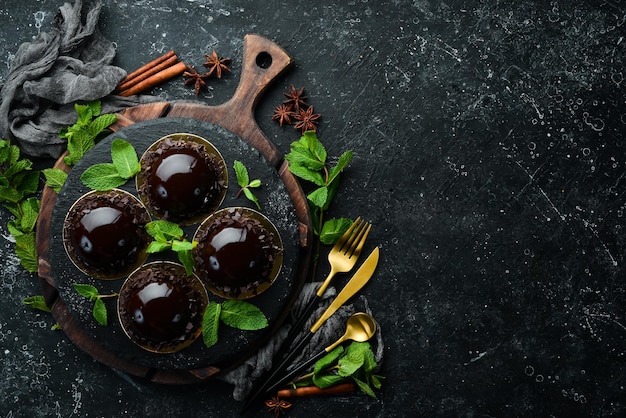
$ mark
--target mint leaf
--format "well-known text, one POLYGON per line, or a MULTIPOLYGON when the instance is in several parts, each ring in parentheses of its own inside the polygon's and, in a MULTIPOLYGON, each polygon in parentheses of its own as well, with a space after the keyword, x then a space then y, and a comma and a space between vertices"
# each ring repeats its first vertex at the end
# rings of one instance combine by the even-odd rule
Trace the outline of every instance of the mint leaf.
POLYGON ((178 259, 185 268, 187 276, 191 276, 193 273, 193 258, 192 251, 190 250, 176 250, 178 259))
POLYGON ((285 159, 289 162, 291 166, 303 166, 311 170, 320 170, 324 168, 324 162, 320 161, 309 151, 308 145, 296 142, 291 144, 291 152, 285 155, 285 159))
POLYGON ((333 182, 337 177, 345 168, 351 160, 354 153, 350 150, 343 153, 340 157, 337 164, 329 170, 329 174, 328 183, 333 182))
POLYGON ((222 303, 222 308, 220 318, 225 324, 237 329, 246 330, 257 330, 262 329, 268 326, 268 320, 260 309, 248 302, 240 300, 227 300, 222 303))
POLYGON ((344 348, 340 345, 339 345, 315 363, 313 373, 318 374, 328 368, 329 368, 335 364, 340 356, 344 353, 344 348))
POLYGON ((258 199, 252 192, 249 188, 244 188, 243 191, 244 195, 257 206, 258 209, 261 210, 261 207, 258 199))
POLYGON ((104 303, 100 297, 95 299, 93 310, 93 316, 99 324, 103 326, 107 326, 108 322, 107 317, 107 312, 106 307, 104 303))
POLYGON ((219 320, 220 320, 221 305, 215 302, 209 302, 205 311, 203 315, 202 324, 202 332, 204 344, 208 347, 210 347, 217 343, 218 339, 219 320))
POLYGON ((23 304, 32 307, 30 308, 41 310, 45 312, 51 312, 51 309, 46 305, 44 297, 40 295, 35 295, 37 296, 31 296, 23 299, 22 302, 23 304))
POLYGON ((345 382, 345 378, 341 376, 333 374, 325 374, 321 375, 313 375, 313 383, 318 387, 323 389, 331 387, 340 383, 345 382))
POLYGON ((101 163, 89 167, 81 174, 80 178, 84 185, 94 190, 105 191, 118 187, 124 184, 127 180, 120 176, 115 166, 111 163, 101 163))
POLYGON ((148 223, 145 227, 148 234, 154 238, 159 241, 166 242, 176 239, 180 239, 184 236, 184 232, 180 226, 175 223, 163 220, 156 220, 148 223))
POLYGON ((68 176, 69 175, 62 170, 57 168, 48 168, 43 170, 43 173, 46 179, 46 185, 54 190, 58 194, 61 188, 65 182, 68 176))
POLYGON ((327 186, 328 188, 328 194, 327 198, 326 203, 322 208, 324 211, 328 209, 339 187, 340 179, 338 176, 337 178, 327 186))
POLYGON ((319 141, 315 132, 313 131, 306 131, 303 135, 303 139, 312 155, 320 162, 325 163, 327 157, 327 153, 323 144, 319 141))
POLYGON ((294 165, 290 164, 289 168, 290 172, 296 176, 303 179, 311 182, 318 186, 323 186, 326 184, 324 179, 322 175, 319 171, 312 170, 304 166, 300 165, 294 165))
POLYGON ((23 171, 15 175, 14 180, 15 187, 20 190, 23 196, 34 194, 38 191, 40 177, 40 173, 37 171, 23 171))
POLYGON ((100 115, 101 111, 101 104, 100 100, 95 99, 86 103, 87 110, 88 109, 91 113, 92 117, 100 115))
POLYGON ((374 388, 379 389, 382 387, 382 380, 384 380, 384 378, 385 377, 373 374, 370 377, 371 383, 374 388))
POLYGON ((369 374, 376 369, 377 365, 374 354, 369 344, 365 344, 361 342, 359 345, 360 348, 363 353, 364 362, 363 365, 364 371, 369 374))
POLYGON ((140 170, 140 164, 134 147, 126 141, 121 139, 113 139, 111 146, 111 155, 113 163, 117 170, 119 176, 125 179, 129 179, 136 175, 140 170))
POLYGON ((365 361, 364 356, 363 350, 361 346, 353 343, 348 346, 345 354, 338 362, 338 374, 345 377, 354 374, 357 370, 363 366, 365 361))
POLYGON ((91 301, 93 301, 98 298, 99 294, 98 290, 93 286, 92 285, 84 284, 79 284, 73 283, 73 286, 76 291, 82 296, 90 300, 91 301))
POLYGON ((15 249, 16 254, 20 260, 21 265, 29 272, 34 273, 38 271, 38 260, 36 250, 36 245, 35 232, 31 232, 25 234, 14 236, 16 244, 15 249))
POLYGON ((352 380, 357 384, 357 385, 362 392, 369 396, 373 398, 377 397, 376 396, 374 392, 368 384, 355 377, 354 376, 352 380))
POLYGON ((249 184, 249 176, 248 171, 244 164, 237 160, 235 160, 233 165, 236 175, 237 181, 239 186, 243 188, 247 187, 249 184))
POLYGON ((348 229, 352 225, 353 221, 349 219, 345 218, 340 218, 338 219, 331 219, 325 222, 320 233, 320 240, 323 244, 330 245, 334 244, 348 229))
POLYGON ((169 249, 171 249, 172 245, 170 243, 158 241, 151 241, 146 250, 147 253, 150 254, 157 253, 165 251, 169 249))
POLYGON ((262 184, 260 179, 254 179, 256 180, 252 180, 248 185, 248 188, 257 188, 261 186, 261 184, 262 184))
POLYGON ((186 240, 181 241, 177 241, 177 240, 172 242, 172 250, 177 252, 186 251, 191 251, 194 247, 193 243, 186 240))
POLYGON ((8 162, 10 153, 11 146, 9 141, 5 140, 0 140, 0 163, 3 163, 8 162))
POLYGON ((327 202, 328 198, 328 188, 325 186, 323 186, 310 193, 307 197, 310 202, 314 205, 321 208, 325 206, 327 202))
POLYGON ((90 123, 86 127, 87 130, 94 138, 102 132, 109 126, 118 120, 116 114, 105 114, 97 117, 90 123))
POLYGON ((9 186, 10 187, 0 187, 0 201, 3 201, 13 203, 18 203, 22 198, 23 197, 21 193, 14 188, 9 186))
POLYGON ((39 210, 40 202, 37 198, 32 197, 22 202, 22 216, 20 220, 20 230, 24 233, 28 233, 34 231, 39 214, 39 210))
POLYGON ((70 166, 74 165, 91 149, 95 146, 95 138, 88 132, 84 130, 76 130, 68 139, 68 145, 67 143, 68 155, 64 159, 65 163, 70 166))

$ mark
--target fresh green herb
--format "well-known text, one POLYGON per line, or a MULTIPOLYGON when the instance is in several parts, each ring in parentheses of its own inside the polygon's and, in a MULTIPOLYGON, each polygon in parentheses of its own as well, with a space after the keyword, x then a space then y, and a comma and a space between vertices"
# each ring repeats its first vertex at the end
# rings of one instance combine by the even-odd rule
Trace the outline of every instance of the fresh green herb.
POLYGON ((58 168, 48 168, 41 171, 46 179, 46 185, 50 187, 58 194, 61 188, 65 182, 68 176, 68 174, 62 170, 58 168))
POLYGON ((83 184, 92 189, 102 191, 106 191, 122 185, 129 179, 136 175, 141 170, 136 151, 133 146, 125 140, 119 139, 113 139, 111 146, 111 153, 112 163, 101 163, 93 165, 86 169, 80 177, 83 184))
POLYGON ((234 168, 236 175, 238 184, 241 188, 235 197, 238 198, 242 192, 250 201, 254 202, 260 211, 261 207, 258 199, 253 193, 250 189, 253 188, 257 188, 261 186, 261 179, 255 179, 250 182, 248 171, 244 164, 237 160, 234 160, 234 168))
POLYGON ((73 283, 74 289, 82 296, 86 298, 90 301, 94 302, 93 311, 93 316, 100 325, 105 326, 108 324, 107 311, 106 307, 102 299, 109 297, 116 297, 117 293, 106 295, 100 295, 98 291, 94 286, 86 284, 79 284, 73 283))
MULTIPOLYGON (((88 151, 94 146, 98 138, 108 129, 105 129, 117 120, 117 116, 113 114, 100 114, 101 110, 101 106, 100 101, 96 100, 83 105, 79 104, 75 104, 75 110, 78 116, 77 121, 74 125, 64 128, 60 131, 59 137, 67 139, 68 155, 64 158, 64 162, 68 165, 75 165, 84 155, 88 151)), ((58 193, 63 185, 67 178, 67 173, 58 168, 50 168, 42 170, 46 180, 46 184, 58 193)))
POLYGON ((210 347, 217 343, 218 339, 220 321, 229 326, 237 329, 254 331, 262 329, 268 326, 267 319, 261 310, 248 302, 240 300, 227 300, 221 303, 209 302, 203 316, 202 327, 203 340, 206 346, 210 347))
POLYGON ((35 295, 37 296, 31 296, 24 299, 22 301, 23 304, 32 307, 30 308, 41 310, 45 312, 51 312, 51 310, 47 305, 43 296, 39 295, 35 295))
POLYGON ((353 222, 352 220, 344 218, 339 218, 337 219, 330 219, 325 222, 322 227, 320 235, 320 240, 325 244, 334 244, 347 230, 351 226, 353 222))
POLYGON ((15 218, 7 223, 9 232, 15 240, 15 250, 22 266, 30 272, 36 272, 38 267, 34 230, 37 222, 40 202, 37 198, 30 196, 37 192, 39 181, 39 171, 32 171, 32 161, 20 157, 20 151, 18 145, 13 145, 7 140, 0 140, 0 202, 15 218))
POLYGON ((84 104, 75 104, 74 107, 78 116, 75 124, 61 130, 59 134, 61 138, 67 139, 67 145, 68 155, 64 158, 64 162, 70 166, 75 165, 95 144, 108 127, 117 120, 117 116, 113 114, 101 114, 101 104, 99 100, 95 100, 84 104))
POLYGON ((326 388, 351 380, 355 382, 362 392, 372 397, 376 397, 374 389, 381 389, 383 377, 376 374, 377 364, 369 342, 352 342, 345 350, 342 346, 338 346, 316 363, 312 372, 299 378, 294 381, 294 386, 307 386, 314 385, 320 388, 326 388))
POLYGON ((328 167, 327 152, 314 131, 306 131, 300 139, 291 144, 290 151, 285 157, 289 164, 290 171, 296 176, 313 184, 315 188, 307 196, 312 213, 314 232, 320 237, 320 241, 325 244, 333 244, 350 225, 350 220, 345 219, 333 220, 327 225, 324 221, 324 215, 331 203, 339 186, 340 174, 350 162, 353 155, 353 151, 346 151, 339 158, 336 165, 328 167))
POLYGON ((145 225, 146 231, 155 239, 149 245, 147 249, 147 253, 157 253, 169 250, 176 252, 179 260, 185 268, 187 275, 190 276, 193 271, 193 264, 192 251, 197 245, 196 241, 190 242, 184 236, 184 232, 180 226, 172 222, 161 220, 155 220, 145 225))

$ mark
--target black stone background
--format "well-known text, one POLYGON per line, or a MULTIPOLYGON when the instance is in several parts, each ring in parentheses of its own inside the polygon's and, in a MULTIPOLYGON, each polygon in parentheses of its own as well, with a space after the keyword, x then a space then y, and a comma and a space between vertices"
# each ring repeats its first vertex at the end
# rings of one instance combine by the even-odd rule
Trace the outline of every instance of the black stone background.
MULTIPOLYGON (((361 293, 367 297, 385 336, 384 387, 375 400, 362 395, 299 400, 288 414, 301 417, 484 416, 623 416, 626 412, 625 374, 626 332, 624 275, 624 199, 626 109, 624 95, 626 5, 620 1, 407 1, 344 1, 106 0, 99 27, 118 46, 116 64, 130 71, 172 48, 188 64, 200 66, 211 49, 233 58, 232 74, 210 86, 197 100, 216 105, 230 98, 238 82, 243 36, 257 32, 283 46, 296 64, 268 90, 258 105, 257 120, 264 131, 285 154, 298 135, 292 128, 280 128, 270 117, 289 85, 304 86, 315 109, 324 116, 318 133, 332 157, 350 148, 356 152, 331 211, 331 216, 363 216, 375 224, 368 242, 381 246, 382 258, 376 277, 361 293)), ((0 332, 0 416, 236 416, 241 403, 233 401, 230 387, 218 381, 191 387, 163 387, 124 376, 92 360, 51 328, 51 318, 21 306, 22 298, 39 292, 37 280, 18 266, 6 229, 7 211, 1 211, 0 332)), ((4 77, 18 45, 47 29, 61 1, 0 1, 0 77, 4 77)), ((177 79, 153 91, 165 100, 196 99, 192 91, 177 79)), ((272 416, 260 409, 258 417, 272 416)), ((322 263, 320 277, 328 271, 322 263)))

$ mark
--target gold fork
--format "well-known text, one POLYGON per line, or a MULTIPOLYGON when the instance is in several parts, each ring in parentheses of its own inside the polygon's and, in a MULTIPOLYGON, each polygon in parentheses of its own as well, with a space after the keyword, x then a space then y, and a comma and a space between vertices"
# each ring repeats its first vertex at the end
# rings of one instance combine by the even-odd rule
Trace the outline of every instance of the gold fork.
POLYGON ((328 286, 335 275, 339 272, 348 272, 354 267, 369 233, 371 228, 371 224, 362 220, 359 216, 336 243, 329 253, 328 258, 331 268, 330 272, 316 293, 317 297, 322 297, 328 286))

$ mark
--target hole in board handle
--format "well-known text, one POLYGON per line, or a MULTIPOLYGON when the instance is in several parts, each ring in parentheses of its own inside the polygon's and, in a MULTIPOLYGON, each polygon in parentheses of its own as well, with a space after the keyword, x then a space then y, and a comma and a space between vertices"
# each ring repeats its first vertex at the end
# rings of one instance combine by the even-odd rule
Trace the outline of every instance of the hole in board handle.
POLYGON ((256 62, 257 66, 263 69, 267 69, 271 66, 272 62, 272 56, 267 52, 261 52, 257 55, 256 60, 256 62))

